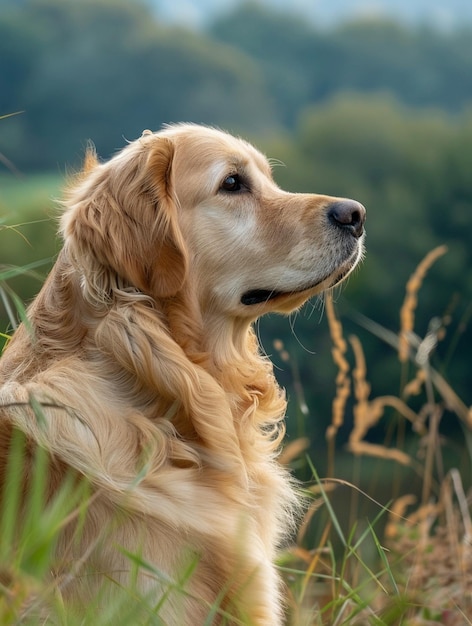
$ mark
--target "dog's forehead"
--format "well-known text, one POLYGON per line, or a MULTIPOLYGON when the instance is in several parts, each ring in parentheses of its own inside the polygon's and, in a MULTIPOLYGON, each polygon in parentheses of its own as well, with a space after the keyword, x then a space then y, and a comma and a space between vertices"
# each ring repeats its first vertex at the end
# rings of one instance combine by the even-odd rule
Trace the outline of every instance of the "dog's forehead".
POLYGON ((187 167, 192 164, 197 168, 202 167, 207 167, 221 175, 242 170, 247 170, 255 167, 270 176, 271 172, 270 164, 264 155, 251 144, 244 140, 217 129, 197 126, 185 126, 172 129, 171 137, 175 142, 177 158, 185 159, 187 167))

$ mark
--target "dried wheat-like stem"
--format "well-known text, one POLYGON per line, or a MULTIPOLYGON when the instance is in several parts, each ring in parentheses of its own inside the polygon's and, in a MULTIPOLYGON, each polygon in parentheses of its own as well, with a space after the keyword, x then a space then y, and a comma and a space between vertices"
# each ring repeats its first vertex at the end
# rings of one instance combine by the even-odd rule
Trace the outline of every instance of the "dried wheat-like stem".
MULTIPOLYGON (((448 478, 454 489, 458 504, 458 507, 461 515, 463 528, 464 528, 464 542, 472 546, 472 521, 469 509, 469 503, 463 487, 462 478, 458 470, 454 468, 449 471, 448 478)), ((447 481, 444 481, 443 486, 447 484, 447 481)))
POLYGON ((332 352, 333 360, 338 368, 338 372, 335 380, 336 386, 336 394, 332 404, 332 421, 326 432, 327 440, 332 444, 337 433, 344 421, 345 407, 351 390, 349 375, 350 366, 345 357, 347 350, 347 344, 343 336, 343 331, 342 326, 336 317, 331 293, 326 295, 326 312, 329 325, 330 334, 333 342, 332 352))
POLYGON ((443 468, 440 445, 439 438, 439 423, 443 413, 443 409, 440 405, 428 403, 427 407, 430 407, 429 424, 429 430, 426 439, 426 450, 423 474, 422 499, 422 503, 426 504, 429 500, 431 493, 433 481, 434 462, 436 458, 440 477, 443 478, 443 468))
POLYGON ((453 468, 442 483, 439 499, 421 506, 408 517, 403 517, 405 506, 412 503, 407 496, 404 501, 399 503, 395 513, 396 520, 391 517, 387 537, 390 562, 397 560, 397 565, 401 566, 401 575, 397 580, 405 589, 409 596, 417 599, 418 612, 411 624, 439 623, 439 621, 428 622, 423 619, 422 606, 442 616, 441 623, 453 626, 461 626, 472 623, 472 595, 470 591, 472 587, 472 523, 467 499, 458 470, 453 468))
POLYGON ((417 423, 418 415, 408 407, 401 399, 394 396, 383 396, 369 401, 370 385, 366 379, 367 372, 362 344, 356 336, 351 336, 349 339, 353 349, 356 364, 353 370, 354 392, 356 403, 353 410, 354 414, 354 425, 349 437, 348 448, 355 454, 366 454, 396 461, 401 464, 408 465, 411 461, 410 457, 399 449, 376 445, 363 441, 370 428, 377 424, 383 416, 385 407, 389 406, 396 409, 400 414, 413 423, 417 423))
POLYGON ((447 408, 455 412, 458 416, 467 426, 467 427, 472 429, 472 407, 467 407, 452 388, 440 374, 431 368, 430 373, 432 381, 437 391, 440 393, 446 404, 447 408))
POLYGON ((411 459, 409 455, 396 448, 389 448, 379 444, 375 444, 363 441, 350 441, 347 448, 354 454, 359 456, 362 455, 366 455, 379 458, 386 460, 392 460, 402 465, 410 465, 411 459))
POLYGON ((407 362, 409 357, 409 334, 413 332, 414 327, 415 313, 417 305, 417 295, 427 272, 436 260, 447 252, 447 247, 443 245, 430 251, 419 264, 408 281, 406 287, 406 292, 403 304, 401 308, 400 315, 399 356, 400 362, 407 362))
POLYGON ((406 494, 396 499, 390 507, 389 512, 389 517, 388 522, 385 528, 384 534, 387 539, 391 539, 397 536, 399 531, 399 524, 406 522, 405 521, 405 513, 408 507, 416 503, 417 499, 415 495, 411 494, 406 494))
POLYGON ((298 457, 309 448, 310 442, 308 438, 304 437, 300 437, 289 443, 285 445, 283 449, 278 458, 279 463, 283 465, 287 465, 298 457))
POLYGON ((414 378, 410 382, 406 384, 403 390, 403 397, 408 398, 411 396, 416 396, 420 394, 422 390, 426 380, 426 373, 424 369, 418 369, 414 378))
POLYGON ((314 515, 324 504, 324 500, 321 496, 317 496, 312 502, 306 511, 298 531, 296 544, 299 546, 301 545, 305 537, 308 528, 314 515))

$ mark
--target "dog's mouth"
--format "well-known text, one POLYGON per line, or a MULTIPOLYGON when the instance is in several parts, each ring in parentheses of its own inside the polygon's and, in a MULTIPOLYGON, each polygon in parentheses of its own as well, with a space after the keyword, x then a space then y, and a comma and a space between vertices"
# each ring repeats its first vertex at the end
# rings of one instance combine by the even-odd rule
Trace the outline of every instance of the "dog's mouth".
POLYGON ((290 290, 286 290, 261 288, 251 289, 244 292, 240 299, 241 304, 245 306, 251 306, 268 303, 279 300, 283 298, 298 297, 305 294, 307 299, 317 294, 334 287, 343 281, 352 271, 358 264, 362 257, 363 249, 362 245, 357 245, 337 267, 337 268, 317 280, 313 282, 302 285, 290 290))
MULTIPOLYGON (((305 287, 299 289, 288 291, 261 289, 254 289, 246 291, 241 298, 241 302, 243 305, 250 306, 268 302, 287 296, 292 296, 311 291, 329 279, 329 275, 325 278, 305 287)), ((350 264, 347 268, 343 269, 340 273, 335 275, 330 283, 327 284, 323 289, 328 289, 333 287, 339 283, 351 272, 353 265, 350 264)))
POLYGON ((241 299, 241 303, 248 306, 270 301, 280 296, 284 293, 279 291, 262 289, 254 289, 246 292, 242 295, 241 299))

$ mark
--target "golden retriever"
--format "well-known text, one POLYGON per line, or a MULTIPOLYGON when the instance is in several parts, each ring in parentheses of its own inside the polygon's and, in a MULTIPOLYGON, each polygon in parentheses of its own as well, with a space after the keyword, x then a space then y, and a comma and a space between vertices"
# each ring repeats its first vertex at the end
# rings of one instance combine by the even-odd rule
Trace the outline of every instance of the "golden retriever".
MULTIPOLYGON (((271 362, 261 354, 251 323, 266 312, 290 312, 314 295, 335 286, 353 270, 362 255, 365 208, 356 201, 322 195, 287 193, 275 185, 267 159, 248 142, 212 128, 182 123, 151 134, 149 130, 104 164, 89 152, 84 170, 66 194, 61 224, 64 245, 52 271, 28 312, 29 323, 18 328, 0 361, 0 438, 2 477, 12 431, 19 430, 27 437, 29 451, 39 444, 49 454, 48 494, 51 498, 68 471, 87 479, 94 490, 79 532, 74 518, 62 531, 57 546, 56 584, 63 596, 78 607, 91 603, 102 580, 116 580, 116 587, 129 585, 135 568, 127 553, 136 554, 156 570, 142 568, 137 575, 138 591, 154 598, 164 624, 172 626, 226 623, 277 626, 283 622, 281 585, 274 561, 277 548, 293 527, 298 498, 288 472, 276 460, 284 432, 285 396, 275 381, 271 362), (182 582, 182 573, 193 558, 195 571, 182 582)), ((105 604, 114 584, 99 599, 105 604)))

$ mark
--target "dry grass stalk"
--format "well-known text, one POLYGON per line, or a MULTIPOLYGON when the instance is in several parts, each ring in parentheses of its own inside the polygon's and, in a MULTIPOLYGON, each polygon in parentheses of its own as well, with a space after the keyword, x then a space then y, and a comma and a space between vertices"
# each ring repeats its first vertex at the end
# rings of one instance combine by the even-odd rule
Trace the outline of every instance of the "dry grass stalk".
POLYGON ((402 465, 411 465, 411 456, 396 448, 389 448, 379 444, 374 444, 363 441, 357 441, 348 443, 348 449, 354 454, 359 456, 366 455, 373 457, 381 458, 385 460, 392 460, 402 465))
POLYGON ((350 366, 345 357, 347 350, 347 344, 343 336, 343 332, 342 325, 336 317, 334 307, 332 295, 327 293, 326 300, 326 312, 329 325, 329 330, 333 344, 332 353, 333 360, 338 368, 338 372, 335 380, 336 386, 336 394, 332 404, 332 421, 326 432, 326 436, 329 442, 333 442, 339 429, 343 425, 344 419, 346 402, 350 395, 351 385, 349 375, 350 366))
POLYGON ((467 407, 443 376, 432 367, 428 367, 428 369, 422 368, 418 368, 415 378, 405 385, 403 392, 404 399, 414 395, 419 395, 428 381, 428 375, 434 387, 441 396, 444 401, 445 405, 451 412, 455 412, 468 428, 472 429, 472 407, 467 407))
MULTIPOLYGON (((461 626, 472 621, 472 546, 471 542, 472 524, 467 501, 463 488, 459 472, 454 469, 442 483, 439 501, 422 506, 407 518, 391 517, 388 536, 388 546, 391 551, 391 563, 396 556, 399 573, 395 580, 401 586, 400 591, 412 599, 418 608, 417 613, 408 624, 426 624, 421 607, 425 607, 429 612, 438 616, 433 623, 451 626, 461 626)), ((396 513, 402 514, 406 505, 411 503, 407 496, 398 506, 396 513)))
POLYGON ((305 437, 301 437, 287 444, 282 451, 278 458, 279 462, 283 465, 288 465, 292 461, 300 456, 304 452, 309 448, 310 443, 309 439, 305 437))
POLYGON ((432 381, 436 390, 440 393, 446 404, 447 408, 456 413, 461 420, 465 423, 468 428, 472 429, 472 407, 467 407, 457 395, 452 388, 440 374, 431 368, 430 374, 432 381))
POLYGON ((422 499, 422 503, 426 504, 430 498, 433 482, 433 474, 435 459, 441 478, 444 476, 442 459, 440 449, 439 425, 443 412, 443 408, 438 404, 432 404, 429 417, 429 431, 425 439, 426 444, 424 465, 423 474, 422 499))
POLYGON ((297 545, 300 545, 303 541, 312 519, 315 513, 323 506, 324 502, 323 498, 319 497, 314 499, 307 510, 300 525, 297 535, 297 545))
POLYGON ((415 313, 418 301, 417 295, 427 272, 436 260, 447 252, 447 247, 443 245, 430 251, 419 264, 407 282, 405 298, 400 313, 399 357, 400 362, 407 362, 409 357, 409 334, 413 332, 414 327, 415 313))
MULTIPOLYGON (((330 571, 326 567, 322 557, 327 552, 326 548, 331 530, 331 524, 329 521, 325 527, 317 549, 313 552, 311 560, 307 567, 303 578, 299 601, 299 602, 302 607, 309 588, 313 591, 316 586, 320 586, 316 582, 313 586, 313 574, 317 569, 322 571, 325 570, 330 571)), ((325 606, 335 595, 334 582, 334 578, 331 578, 331 583, 327 589, 326 584, 322 584, 322 592, 325 596, 324 601, 325 606)))
POLYGON ((469 503, 464 491, 461 475, 457 469, 452 469, 443 483, 442 486, 441 498, 445 503, 446 512, 450 514, 453 509, 452 496, 452 489, 456 496, 464 530, 464 542, 472 546, 472 521, 469 509, 469 503))
POLYGON ((317 484, 312 485, 307 489, 314 499, 308 508, 305 513, 297 535, 297 544, 301 544, 304 538, 310 523, 313 516, 323 505, 325 501, 322 495, 333 491, 338 487, 335 483, 329 483, 317 484))
POLYGON ((403 390, 403 397, 408 398, 411 396, 416 396, 420 394, 423 388, 426 381, 426 371, 423 369, 418 369, 416 375, 410 382, 406 384, 403 390))
POLYGON ((418 417, 401 399, 394 396, 383 396, 369 401, 371 387, 366 378, 367 373, 364 354, 361 343, 356 336, 351 336, 350 340, 353 350, 356 364, 353 370, 354 392, 356 403, 353 410, 354 416, 354 425, 349 437, 348 448, 355 454, 364 454, 397 461, 404 465, 410 464, 411 460, 407 454, 396 448, 388 448, 384 446, 371 444, 363 440, 369 429, 377 424, 384 414, 385 407, 389 406, 396 409, 400 414, 413 423, 417 421, 418 417))
POLYGON ((411 494, 406 494, 396 499, 390 507, 389 512, 389 518, 385 528, 384 534, 387 539, 391 539, 398 535, 399 522, 405 521, 405 514, 408 507, 416 503, 417 499, 415 495, 411 494))

